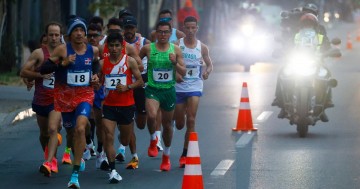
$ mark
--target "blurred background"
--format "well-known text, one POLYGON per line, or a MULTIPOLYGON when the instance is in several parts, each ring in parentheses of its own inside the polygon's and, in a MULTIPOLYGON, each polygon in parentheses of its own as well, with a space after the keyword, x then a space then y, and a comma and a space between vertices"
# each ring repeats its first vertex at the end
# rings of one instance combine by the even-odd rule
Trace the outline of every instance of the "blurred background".
MULTIPOLYGON (((117 17, 119 11, 125 8, 129 9, 137 17, 138 21, 139 30, 142 35, 148 37, 158 18, 159 11, 166 8, 173 10, 175 22, 175 27, 179 26, 176 22, 177 14, 180 9, 184 7, 186 0, 0 0, 0 71, 4 77, 8 73, 17 74, 21 66, 28 57, 31 51, 39 46, 40 38, 43 33, 44 27, 49 21, 56 21, 61 23, 66 27, 67 16, 75 14, 88 20, 93 16, 101 16, 104 20, 104 25, 106 25, 108 19, 112 17, 117 17)), ((210 47, 214 51, 213 56, 216 64, 217 58, 216 49, 220 46, 225 36, 232 32, 233 23, 241 16, 245 4, 255 6, 258 12, 262 17, 266 25, 278 26, 280 22, 280 12, 283 10, 288 10, 310 2, 315 3, 319 6, 320 15, 327 11, 336 11, 341 15, 340 20, 347 22, 353 22, 355 13, 360 4, 360 0, 317 0, 313 1, 303 0, 249 0, 245 1, 239 0, 192 0, 192 6, 198 13, 200 17, 200 23, 199 38, 210 47)))

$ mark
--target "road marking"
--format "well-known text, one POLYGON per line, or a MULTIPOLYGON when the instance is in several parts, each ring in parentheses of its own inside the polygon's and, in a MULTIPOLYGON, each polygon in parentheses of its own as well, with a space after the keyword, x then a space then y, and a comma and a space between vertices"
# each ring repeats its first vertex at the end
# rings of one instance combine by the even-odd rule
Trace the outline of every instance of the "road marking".
POLYGON ((257 118, 258 121, 263 122, 269 118, 273 112, 271 111, 265 111, 261 113, 257 118))
POLYGON ((252 139, 256 133, 257 132, 253 132, 249 133, 244 133, 239 139, 236 143, 236 147, 239 148, 244 148, 252 139))
POLYGON ((210 175, 213 176, 221 176, 225 175, 227 171, 228 171, 232 164, 233 164, 234 160, 222 160, 217 166, 211 173, 210 175))

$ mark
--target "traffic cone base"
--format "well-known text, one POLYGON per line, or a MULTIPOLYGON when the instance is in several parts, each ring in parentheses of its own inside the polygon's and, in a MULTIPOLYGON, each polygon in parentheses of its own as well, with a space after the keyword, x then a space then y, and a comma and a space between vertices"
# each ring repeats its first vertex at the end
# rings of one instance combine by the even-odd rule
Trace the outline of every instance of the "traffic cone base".
POLYGON ((202 175, 189 175, 191 176, 184 175, 183 180, 183 182, 182 189, 197 189, 204 188, 203 182, 193 182, 193 180, 199 180, 197 181, 203 180, 202 175))

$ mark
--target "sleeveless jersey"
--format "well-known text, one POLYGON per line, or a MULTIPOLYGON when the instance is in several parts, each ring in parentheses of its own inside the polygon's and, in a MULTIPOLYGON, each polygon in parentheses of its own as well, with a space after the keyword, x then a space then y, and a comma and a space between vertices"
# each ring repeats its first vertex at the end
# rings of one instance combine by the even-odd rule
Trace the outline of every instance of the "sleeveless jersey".
MULTIPOLYGON (((136 40, 133 42, 127 42, 131 45, 134 46, 138 54, 139 54, 139 53, 141 49, 145 44, 146 40, 146 38, 142 37, 136 37, 136 40)), ((142 63, 144 67, 144 71, 141 73, 143 74, 147 73, 147 57, 145 57, 142 59, 142 63)))
POLYGON ((116 85, 120 82, 124 85, 128 85, 132 83, 132 72, 128 64, 127 57, 128 57, 125 53, 120 61, 115 64, 111 64, 109 57, 105 57, 102 72, 104 76, 105 95, 106 94, 104 101, 104 105, 111 106, 130 106, 135 104, 133 96, 133 90, 130 90, 120 93, 116 91, 116 85))
POLYGON ((171 62, 169 58, 169 54, 171 53, 175 53, 175 48, 173 43, 170 43, 169 49, 167 51, 163 52, 157 50, 156 47, 155 43, 151 43, 150 46, 150 57, 148 60, 148 86, 154 87, 155 88, 159 88, 168 89, 175 85, 175 75, 176 71, 174 66, 171 62))
POLYGON ((194 92, 198 91, 202 92, 203 88, 203 81, 201 77, 202 72, 203 60, 201 50, 201 43, 198 39, 197 42, 196 47, 191 49, 191 48, 186 47, 184 43, 184 38, 181 38, 180 41, 179 46, 182 51, 183 57, 184 62, 186 66, 186 74, 183 78, 185 82, 178 83, 177 82, 175 86, 176 92, 194 92))
POLYGON ((176 30, 178 29, 172 28, 172 32, 170 37, 169 40, 170 43, 175 43, 178 39, 176 35, 176 30))
MULTIPOLYGON (((53 75, 50 79, 36 78, 35 81, 35 88, 34 95, 32 103, 38 105, 42 106, 46 106, 54 103, 54 93, 53 88, 54 90, 54 85, 55 79, 53 75)), ((42 46, 43 56, 44 57, 42 65, 45 61, 47 61, 50 56, 50 54, 46 46, 42 46)), ((36 71, 40 71, 40 65, 36 70, 36 71)))
POLYGON ((79 104, 83 102, 87 102, 92 105, 94 98, 94 91, 92 86, 90 86, 90 83, 92 75, 92 63, 94 55, 92 46, 88 44, 87 49, 85 53, 81 55, 77 55, 73 49, 70 43, 66 44, 67 52, 67 56, 71 55, 76 54, 76 56, 76 62, 72 63, 65 67, 60 67, 55 73, 55 77, 54 100, 55 110, 62 112, 70 112, 74 111, 79 104))

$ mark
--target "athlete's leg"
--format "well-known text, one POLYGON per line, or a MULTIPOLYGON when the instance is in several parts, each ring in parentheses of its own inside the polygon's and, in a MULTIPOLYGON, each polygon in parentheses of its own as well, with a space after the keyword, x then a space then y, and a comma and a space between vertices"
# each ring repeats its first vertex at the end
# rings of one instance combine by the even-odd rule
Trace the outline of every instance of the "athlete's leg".
POLYGON ((54 110, 49 113, 48 126, 48 131, 50 139, 49 138, 48 147, 48 157, 47 161, 50 162, 51 162, 56 152, 58 144, 58 138, 57 136, 58 132, 58 128, 61 121, 61 113, 54 110))
POLYGON ((38 125, 40 131, 39 140, 42 147, 43 151, 45 151, 45 147, 47 146, 49 140, 48 129, 48 118, 37 114, 36 116, 38 125))
POLYGON ((174 115, 174 119, 176 124, 176 128, 179 130, 181 130, 185 125, 185 111, 186 113, 185 108, 186 108, 185 103, 179 103, 178 105, 177 103, 175 108, 174 115))
POLYGON ((190 132, 194 132, 195 130, 195 123, 198 106, 200 99, 200 97, 196 96, 192 96, 187 99, 186 106, 186 124, 187 128, 185 136, 184 147, 184 149, 187 149, 189 141, 189 138, 190 132))

